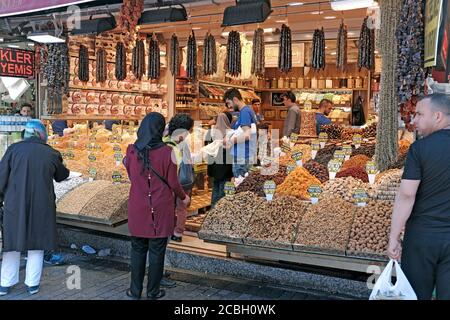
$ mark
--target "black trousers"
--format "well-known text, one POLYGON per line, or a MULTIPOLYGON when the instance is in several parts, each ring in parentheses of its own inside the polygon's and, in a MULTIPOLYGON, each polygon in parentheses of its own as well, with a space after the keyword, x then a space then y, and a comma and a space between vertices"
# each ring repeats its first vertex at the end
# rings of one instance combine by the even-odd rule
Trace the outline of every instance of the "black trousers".
POLYGON ((130 290, 133 295, 140 297, 142 292, 146 266, 147 254, 148 252, 149 259, 148 274, 147 295, 155 295, 159 292, 161 279, 163 275, 164 261, 168 238, 155 238, 151 239, 147 238, 131 237, 131 281, 130 290))
POLYGON ((449 236, 439 235, 432 233, 426 233, 415 231, 409 231, 407 227, 405 233, 401 263, 401 267, 414 290, 419 300, 430 300, 435 287, 436 289, 436 298, 439 300, 450 300, 450 241, 449 236))

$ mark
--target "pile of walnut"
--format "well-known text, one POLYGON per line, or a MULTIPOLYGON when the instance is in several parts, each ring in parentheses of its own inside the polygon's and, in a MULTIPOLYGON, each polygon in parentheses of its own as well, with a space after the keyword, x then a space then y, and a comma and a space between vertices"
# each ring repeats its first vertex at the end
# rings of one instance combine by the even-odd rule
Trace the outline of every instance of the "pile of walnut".
POLYGON ((297 238, 294 244, 303 247, 308 247, 321 250, 345 253, 348 242, 354 214, 355 210, 355 206, 337 197, 331 197, 322 200, 317 204, 310 206, 300 223, 297 238))
POLYGON ((398 190, 400 186, 401 180, 403 173, 403 169, 391 169, 393 170, 388 170, 384 172, 377 176, 375 198, 381 200, 394 201, 398 190))
POLYGON ((254 213, 248 227, 247 238, 267 240, 269 241, 285 243, 293 243, 297 230, 298 225, 309 205, 307 202, 301 201, 294 197, 286 196, 276 196, 272 202, 264 202, 254 213))
POLYGON ((391 217, 393 209, 393 204, 388 201, 371 201, 364 207, 356 209, 355 218, 351 229, 349 245, 347 251, 348 254, 359 254, 363 253, 370 254, 384 255, 387 247, 390 229, 391 217))
POLYGON ((355 189, 361 188, 365 189, 368 193, 369 198, 372 198, 374 195, 374 186, 370 185, 352 177, 346 177, 344 178, 338 178, 331 180, 324 184, 323 188, 323 192, 320 197, 321 201, 331 197, 338 197, 354 205, 353 193, 355 189))
MULTIPOLYGON (((264 199, 251 192, 243 192, 231 196, 227 196, 221 199, 216 205, 208 214, 202 226, 201 233, 211 233, 216 235, 219 237, 227 237, 243 239, 247 233, 248 225, 253 213, 266 201, 264 199)), ((199 235, 201 238, 205 239, 206 237, 199 235)))

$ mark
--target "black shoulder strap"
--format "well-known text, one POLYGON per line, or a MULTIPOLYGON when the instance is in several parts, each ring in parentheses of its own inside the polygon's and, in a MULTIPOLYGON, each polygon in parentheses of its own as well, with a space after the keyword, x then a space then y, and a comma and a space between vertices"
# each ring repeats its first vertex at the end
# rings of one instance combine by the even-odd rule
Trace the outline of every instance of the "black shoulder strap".
POLYGON ((151 165, 150 163, 150 168, 153 173, 167 186, 171 191, 172 189, 169 184, 167 180, 161 176, 158 172, 157 173, 151 165))

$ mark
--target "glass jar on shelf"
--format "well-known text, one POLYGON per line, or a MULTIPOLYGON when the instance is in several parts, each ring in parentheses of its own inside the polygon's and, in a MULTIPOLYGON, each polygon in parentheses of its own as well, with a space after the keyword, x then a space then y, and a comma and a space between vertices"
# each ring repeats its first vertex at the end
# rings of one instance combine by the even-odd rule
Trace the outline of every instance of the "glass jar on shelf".
POLYGON ((340 82, 339 87, 344 89, 348 88, 348 79, 344 77, 342 77, 341 79, 340 77, 339 84, 340 82))
POLYGON ((333 87, 333 79, 331 77, 327 77, 326 79, 326 83, 325 85, 326 89, 332 89, 333 87))
POLYGON ((303 77, 299 77, 298 79, 297 77, 297 88, 299 89, 303 89, 304 87, 304 79, 303 77))
POLYGON ((355 88, 361 89, 362 87, 363 89, 363 79, 359 76, 358 76, 355 81, 355 88))
POLYGON ((347 84, 348 89, 354 89, 355 85, 355 78, 354 80, 352 76, 351 75, 348 79, 347 84))
POLYGON ((318 80, 318 89, 325 89, 326 87, 326 79, 324 77, 320 77, 318 80))
POLYGON ((277 89, 278 87, 278 85, 277 78, 272 78, 271 85, 271 89, 277 89))
POLYGON ((277 85, 279 89, 283 89, 284 87, 284 80, 281 76, 279 79, 278 77, 278 83, 277 85))
POLYGON ((314 76, 311 80, 311 89, 318 89, 318 79, 315 77, 314 76))
POLYGON ((296 89, 297 87, 297 79, 294 77, 292 77, 290 81, 290 89, 296 89))
POLYGON ((311 82, 312 82, 310 78, 308 77, 307 76, 304 80, 304 89, 310 89, 311 87, 311 82))
POLYGON ((270 89, 271 87, 271 83, 270 78, 266 78, 265 81, 265 88, 270 89))

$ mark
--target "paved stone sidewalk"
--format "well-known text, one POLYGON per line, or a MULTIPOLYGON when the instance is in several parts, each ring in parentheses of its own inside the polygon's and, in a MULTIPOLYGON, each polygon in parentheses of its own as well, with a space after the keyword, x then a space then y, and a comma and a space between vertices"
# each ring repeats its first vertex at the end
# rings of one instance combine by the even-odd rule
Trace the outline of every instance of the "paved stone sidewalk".
MULTIPOLYGON (((38 294, 31 296, 26 293, 26 289, 23 283, 25 274, 25 261, 22 261, 20 276, 21 283, 15 286, 9 295, 0 298, 2 300, 129 300, 124 291, 128 288, 130 276, 128 264, 114 261, 70 254, 66 256, 67 264, 62 266, 45 266, 43 272, 41 283, 41 289, 38 294), (75 280, 78 270, 80 275, 80 289, 69 289, 68 284, 73 286, 77 284, 75 280)), ((236 279, 227 279, 214 276, 180 272, 172 270, 170 277, 177 282, 177 287, 166 290, 166 295, 163 300, 262 300, 274 299, 295 300, 313 300, 337 299, 316 293, 308 293, 282 288, 270 287, 260 283, 236 279)))

